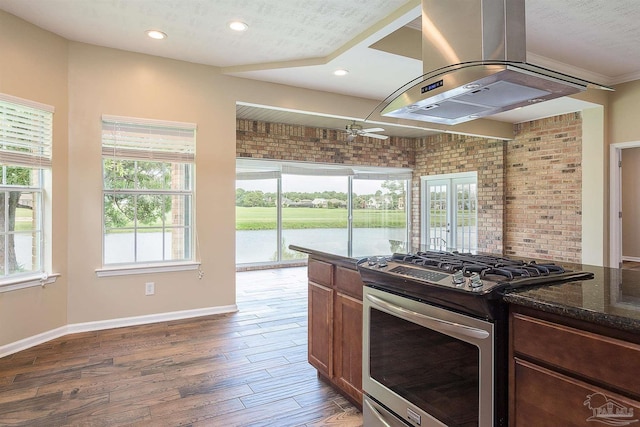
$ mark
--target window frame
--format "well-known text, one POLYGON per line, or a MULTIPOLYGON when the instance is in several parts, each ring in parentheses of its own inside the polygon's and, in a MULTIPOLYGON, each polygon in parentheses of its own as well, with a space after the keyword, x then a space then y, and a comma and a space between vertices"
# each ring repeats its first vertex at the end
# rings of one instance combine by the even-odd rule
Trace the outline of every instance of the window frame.
MULTIPOLYGON (((282 175, 302 175, 321 177, 340 176, 346 178, 347 188, 347 227, 346 256, 352 257, 354 251, 353 222, 353 181, 380 180, 398 180, 405 181, 404 190, 405 196, 404 205, 406 229, 405 233, 405 243, 411 247, 412 235, 411 188, 413 175, 412 169, 406 168, 335 164, 331 163, 301 162, 282 160, 243 158, 236 158, 236 189, 238 181, 246 181, 268 179, 276 179, 277 193, 277 199, 282 200, 283 194, 282 175)), ((236 268, 250 268, 256 266, 266 266, 296 264, 301 260, 288 260, 283 258, 281 242, 282 242, 282 203, 277 203, 277 239, 276 243, 277 251, 277 260, 271 261, 254 261, 243 263, 236 262, 236 268)))
MULTIPOLYGON (((6 195, 16 191, 38 194, 38 212, 34 213, 36 220, 36 226, 28 232, 38 237, 32 239, 31 254, 37 253, 37 268, 29 271, 7 274, 6 268, 0 279, 0 293, 36 286, 44 286, 55 282, 59 274, 51 272, 52 264, 52 250, 50 242, 51 230, 50 226, 52 202, 50 196, 53 136, 53 123, 54 107, 34 101, 0 93, 0 122, 6 121, 7 125, 0 130, 0 191, 6 195), (31 174, 36 174, 37 178, 26 185, 6 184, 6 167, 19 167, 29 169, 31 174)), ((10 234, 17 235, 16 230, 0 230, 0 238, 5 239, 5 248, 10 234)))
MULTIPOLYGON (((195 210, 196 195, 195 188, 195 158, 196 124, 104 115, 103 120, 102 154, 101 158, 102 174, 102 267, 96 270, 96 275, 100 277, 170 271, 194 270, 199 268, 196 251, 195 210), (138 206, 137 201, 140 196, 182 197, 190 201, 184 204, 182 214, 184 221, 182 225, 167 225, 165 219, 166 211, 161 217, 161 225, 155 226, 139 225, 136 210, 138 206), (141 145, 118 146, 117 140, 104 144, 110 137, 105 135, 113 124, 117 127, 121 122, 124 128, 129 125, 149 131, 150 139, 156 136, 160 139, 163 131, 170 132, 174 130, 185 132, 188 147, 178 142, 176 151, 172 151, 175 147, 165 148, 166 141, 160 141, 156 148, 153 141, 147 145, 144 140, 141 145), (138 183, 138 162, 146 162, 157 163, 171 170, 178 164, 181 171, 183 188, 139 188, 138 183), (106 238, 108 231, 116 229, 130 230, 134 233, 133 262, 106 262, 106 238), (117 195, 132 196, 136 201, 133 226, 107 227, 107 219, 105 209, 107 197, 117 195), (163 243, 162 260, 138 260, 138 231, 147 228, 162 228, 163 243), (136 184, 133 188, 107 188, 106 160, 133 162, 135 180, 136 184), (184 230, 185 236, 184 259, 172 259, 166 257, 164 245, 166 230, 184 230), (154 134, 155 129, 158 133, 154 134)), ((163 175, 168 172, 163 168, 163 175)))

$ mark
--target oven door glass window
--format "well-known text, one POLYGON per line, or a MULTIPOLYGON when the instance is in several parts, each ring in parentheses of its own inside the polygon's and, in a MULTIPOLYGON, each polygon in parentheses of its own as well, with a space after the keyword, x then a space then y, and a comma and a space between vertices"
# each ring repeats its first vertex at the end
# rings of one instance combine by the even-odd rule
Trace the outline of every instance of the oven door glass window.
POLYGON ((448 426, 477 426, 479 407, 479 382, 480 351, 476 346, 375 309, 371 309, 370 328, 370 376, 375 380, 402 397, 416 405, 448 426))

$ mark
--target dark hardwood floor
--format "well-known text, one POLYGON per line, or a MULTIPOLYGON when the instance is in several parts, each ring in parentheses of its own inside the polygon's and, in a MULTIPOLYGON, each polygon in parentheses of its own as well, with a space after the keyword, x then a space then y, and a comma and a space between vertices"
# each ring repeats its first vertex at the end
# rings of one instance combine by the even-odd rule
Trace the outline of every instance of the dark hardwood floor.
POLYGON ((640 262, 634 261, 623 261, 622 265, 622 269, 629 270, 640 270, 640 262))
POLYGON ((0 359, 0 426, 7 426, 258 426, 332 426, 349 427, 362 425, 362 414, 348 401, 317 377, 316 372, 307 362, 307 300, 306 267, 240 272, 237 276, 239 312, 235 313, 70 335, 34 347, 0 359))

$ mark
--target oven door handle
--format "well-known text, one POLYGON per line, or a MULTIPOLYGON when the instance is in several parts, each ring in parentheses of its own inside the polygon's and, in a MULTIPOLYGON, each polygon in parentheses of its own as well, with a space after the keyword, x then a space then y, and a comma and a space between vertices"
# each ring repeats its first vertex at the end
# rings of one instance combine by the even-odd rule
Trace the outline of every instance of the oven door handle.
POLYGON ((489 337, 490 333, 484 330, 471 327, 457 323, 439 319, 410 310, 393 304, 373 295, 366 295, 366 298, 371 302, 389 311, 414 321, 419 321, 416 323, 425 323, 433 326, 433 330, 445 331, 477 339, 485 339, 489 337))

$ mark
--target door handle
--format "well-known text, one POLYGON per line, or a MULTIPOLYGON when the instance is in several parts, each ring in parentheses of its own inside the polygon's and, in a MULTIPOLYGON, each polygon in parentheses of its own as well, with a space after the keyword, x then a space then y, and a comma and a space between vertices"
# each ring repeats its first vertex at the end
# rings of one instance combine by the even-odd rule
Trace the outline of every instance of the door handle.
POLYGON ((485 339, 489 337, 490 333, 484 330, 471 327, 457 323, 436 318, 401 307, 391 303, 373 295, 366 295, 366 298, 373 303, 393 313, 419 324, 423 324, 437 331, 442 331, 456 334, 476 339, 485 339))

